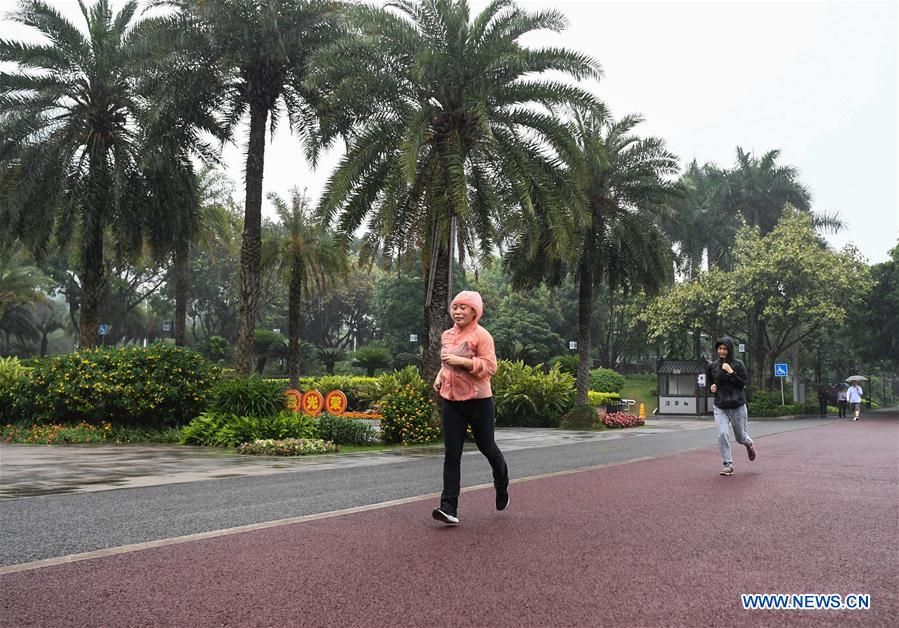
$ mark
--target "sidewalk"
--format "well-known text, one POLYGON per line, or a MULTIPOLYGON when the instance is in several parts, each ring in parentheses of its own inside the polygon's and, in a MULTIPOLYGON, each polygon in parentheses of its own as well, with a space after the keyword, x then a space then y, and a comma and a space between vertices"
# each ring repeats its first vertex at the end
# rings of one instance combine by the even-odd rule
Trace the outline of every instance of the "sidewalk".
MULTIPOLYGON (((0 500, 45 495, 90 492, 246 476, 259 476, 308 469, 320 470, 399 463, 411 457, 443 456, 442 444, 385 451, 289 458, 239 455, 234 450, 172 445, 87 445, 49 446, 0 444, 0 500)), ((496 439, 503 452, 587 441, 638 437, 661 432, 708 428, 710 424, 688 420, 650 420, 645 427, 601 432, 573 432, 550 429, 500 428, 496 430, 496 439)), ((466 453, 473 455, 475 451, 470 447, 466 453)))
POLYGON ((740 459, 736 476, 723 478, 709 469, 710 448, 575 472, 557 473, 514 481, 510 509, 496 513, 491 488, 478 488, 462 494, 459 528, 445 528, 429 518, 432 496, 346 514, 2 575, 0 625, 85 626, 398 626, 666 626, 670 625, 795 626, 896 626, 898 621, 899 421, 881 416, 866 422, 834 422, 759 438, 759 459, 753 463, 740 459), (740 595, 754 593, 867 594, 872 602, 869 610, 742 610, 740 595))

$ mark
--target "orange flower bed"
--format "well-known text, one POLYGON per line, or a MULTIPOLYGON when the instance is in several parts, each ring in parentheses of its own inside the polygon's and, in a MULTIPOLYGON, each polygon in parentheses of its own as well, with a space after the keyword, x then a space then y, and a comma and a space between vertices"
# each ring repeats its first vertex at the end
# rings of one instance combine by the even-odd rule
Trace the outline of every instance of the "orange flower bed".
POLYGON ((372 412, 351 412, 349 411, 337 416, 341 416, 347 418, 372 419, 381 419, 382 415, 378 413, 372 412))

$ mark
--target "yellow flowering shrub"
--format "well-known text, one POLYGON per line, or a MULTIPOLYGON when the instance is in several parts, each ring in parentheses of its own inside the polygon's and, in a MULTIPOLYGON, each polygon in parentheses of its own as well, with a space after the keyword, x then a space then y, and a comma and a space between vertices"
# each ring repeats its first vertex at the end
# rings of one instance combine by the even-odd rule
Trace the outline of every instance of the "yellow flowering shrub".
POLYGON ((148 426, 181 425, 201 414, 208 404, 207 396, 219 375, 218 367, 206 361, 199 353, 185 348, 156 343, 147 347, 101 348, 37 359, 24 385, 20 387, 15 406, 20 414, 15 420, 45 423, 63 423, 82 421, 97 425, 104 421, 120 424, 148 426))

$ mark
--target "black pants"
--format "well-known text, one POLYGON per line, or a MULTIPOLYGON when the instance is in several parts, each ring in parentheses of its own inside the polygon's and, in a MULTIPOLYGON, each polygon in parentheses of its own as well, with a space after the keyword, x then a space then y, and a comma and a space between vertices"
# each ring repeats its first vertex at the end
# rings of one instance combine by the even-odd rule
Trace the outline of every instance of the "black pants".
POLYGON ((509 480, 506 462, 494 439, 495 407, 493 397, 488 398, 458 401, 442 400, 442 425, 444 438, 445 454, 443 473, 443 490, 441 496, 441 509, 450 514, 456 515, 460 490, 460 465, 467 425, 471 425, 476 444, 479 450, 487 459, 492 467, 494 482, 497 489, 504 490, 508 487, 509 480))
POLYGON ((846 416, 846 410, 847 402, 845 401, 839 401, 838 404, 839 410, 839 414, 837 415, 841 418, 845 418, 846 416))
POLYGON ((827 412, 828 403, 827 400, 819 400, 820 412, 820 416, 822 417, 826 416, 827 412))

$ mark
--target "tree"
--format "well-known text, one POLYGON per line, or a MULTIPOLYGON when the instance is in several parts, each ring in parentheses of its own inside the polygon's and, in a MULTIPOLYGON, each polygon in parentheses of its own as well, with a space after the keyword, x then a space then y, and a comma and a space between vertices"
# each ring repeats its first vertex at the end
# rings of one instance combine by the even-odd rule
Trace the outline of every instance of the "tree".
POLYGON ((18 242, 11 247, 0 249, 0 334, 4 339, 4 344, 8 343, 10 337, 15 337, 21 341, 40 339, 40 334, 32 314, 32 305, 46 303, 46 295, 43 289, 49 287, 49 281, 40 269, 30 262, 18 242))
POLYGON ((365 369, 367 377, 374 377, 375 370, 388 368, 391 364, 392 357, 390 352, 387 348, 375 345, 369 345, 358 349, 352 354, 353 360, 352 366, 365 369))
POLYGON ((594 289, 605 281, 612 290, 620 287, 656 290, 671 281, 672 267, 670 244, 659 227, 659 218, 677 194, 677 188, 665 178, 677 172, 677 158, 666 150, 662 139, 642 138, 631 132, 643 120, 637 116, 627 116, 616 122, 605 110, 574 110, 580 159, 586 164, 586 175, 583 183, 586 200, 585 211, 576 217, 578 236, 576 255, 552 253, 546 245, 553 241, 553 232, 543 229, 521 231, 518 241, 506 258, 516 284, 526 286, 542 279, 558 284, 566 274, 573 276, 578 283, 578 343, 577 404, 586 404, 591 363, 593 304, 594 289))
MULTIPOLYGON (((723 200, 725 173, 713 165, 707 164, 700 167, 694 159, 678 183, 681 194, 672 201, 673 212, 662 223, 665 231, 673 243, 678 245, 677 261, 680 271, 690 279, 695 279, 703 269, 703 260, 707 258, 709 267, 719 266, 724 259, 730 259, 730 253, 739 223, 734 210, 725 207, 723 200)), ((699 359, 701 352, 701 328, 692 329, 693 341, 693 359, 699 359)))
POLYGON ((222 78, 223 107, 230 127, 235 128, 248 113, 249 126, 245 173, 245 206, 238 286, 240 314, 236 370, 245 377, 251 370, 253 334, 257 319, 261 293, 260 268, 262 257, 262 191, 266 130, 275 130, 282 112, 286 114, 292 130, 307 140, 309 136, 317 94, 304 86, 309 59, 318 48, 334 39, 341 33, 339 3, 332 0, 221 0, 214 2, 199 0, 157 0, 153 4, 177 7, 179 13, 169 18, 173 46, 195 48, 210 56, 222 78))
POLYGON ((652 305, 644 315, 654 339, 674 331, 699 325, 717 333, 725 331, 738 336, 741 329, 746 334, 755 320, 760 323, 767 333, 754 341, 759 344, 748 365, 755 385, 765 388, 770 382, 770 368, 775 358, 811 338, 825 325, 843 325, 850 309, 860 306, 871 286, 869 274, 857 251, 849 246, 838 252, 830 251, 819 241, 811 215, 788 206, 777 225, 765 237, 756 229, 746 227, 739 232, 734 251, 735 266, 732 271, 714 270, 700 275, 696 280, 677 285, 652 305))
POLYGON ((15 64, 16 70, 0 72, 0 188, 8 191, 15 181, 4 219, 36 252, 44 252, 54 227, 60 244, 66 245, 76 231, 80 245, 79 273, 81 286, 80 347, 93 347, 97 340, 104 266, 104 231, 112 224, 123 243, 136 228, 126 185, 136 164, 135 126, 139 108, 133 87, 142 67, 134 32, 137 3, 130 0, 114 15, 109 0, 98 0, 90 7, 80 3, 87 31, 82 31, 41 0, 24 0, 10 18, 41 33, 48 42, 33 44, 0 39, 0 61, 15 64))
POLYGON ((422 310, 421 305, 424 300, 425 287, 419 271, 417 274, 393 273, 383 275, 376 282, 373 306, 376 324, 383 339, 394 352, 416 352, 419 342, 410 341, 410 334, 423 338, 422 323, 422 310))
POLYGON ((586 56, 560 48, 528 49, 519 42, 523 35, 539 29, 562 31, 566 19, 556 10, 529 14, 509 0, 497 0, 471 20, 465 0, 398 0, 381 9, 359 4, 350 8, 351 36, 319 52, 309 86, 323 90, 330 112, 322 116, 319 141, 324 147, 340 136, 347 141, 347 152, 330 179, 320 207, 325 216, 339 215, 340 228, 347 238, 369 217, 370 239, 389 256, 415 250, 421 254, 425 287, 423 368, 425 379, 432 379, 439 367, 439 344, 442 331, 449 324, 447 308, 452 294, 452 260, 473 254, 476 241, 483 257, 489 255, 496 240, 494 222, 504 209, 516 206, 533 213, 538 208, 567 221, 565 208, 578 203, 576 189, 558 156, 575 152, 569 129, 546 108, 565 103, 596 107, 596 100, 584 90, 540 75, 553 70, 575 79, 598 78, 599 64, 586 56))
POLYGON ((326 225, 315 220, 307 197, 295 188, 290 191, 290 203, 271 193, 268 198, 274 205, 284 230, 282 242, 282 272, 287 275, 289 288, 288 301, 288 374, 291 388, 299 388, 301 349, 301 316, 304 305, 310 303, 315 294, 323 292, 328 284, 336 278, 348 274, 348 260, 344 250, 339 245, 326 225))
POLYGON ((332 346, 318 348, 316 353, 319 360, 324 364, 329 375, 333 375, 335 364, 346 357, 346 351, 341 348, 332 346))
POLYGON ((217 183, 215 172, 207 165, 218 161, 219 154, 206 140, 208 136, 223 142, 228 139, 228 130, 214 115, 221 80, 215 71, 216 67, 210 51, 198 46, 181 49, 168 49, 166 19, 143 21, 140 30, 148 52, 154 61, 143 75, 139 88, 148 103, 142 108, 141 177, 133 185, 143 188, 147 203, 144 219, 144 228, 157 259, 172 259, 175 304, 173 337, 176 345, 183 346, 186 341, 190 250, 214 216, 203 211, 211 206, 204 202, 208 187, 217 183), (195 158, 206 163, 199 173, 194 169, 195 158))
POLYGON ((32 305, 32 318, 36 330, 40 335, 38 356, 42 357, 46 356, 48 351, 49 341, 49 335, 58 330, 64 329, 63 317, 64 315, 64 306, 56 300, 49 300, 43 303, 39 303, 32 305))
POLYGON ((899 316, 895 313, 899 312, 899 244, 890 251, 890 259, 886 262, 875 265, 870 269, 874 285, 869 297, 865 303, 864 314, 856 327, 851 335, 860 337, 861 341, 860 351, 870 365, 878 365, 895 370, 899 369, 899 316))

